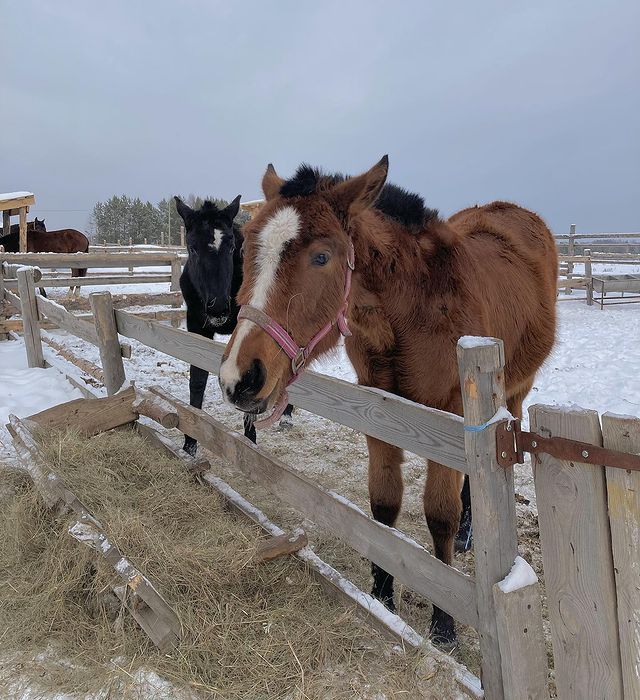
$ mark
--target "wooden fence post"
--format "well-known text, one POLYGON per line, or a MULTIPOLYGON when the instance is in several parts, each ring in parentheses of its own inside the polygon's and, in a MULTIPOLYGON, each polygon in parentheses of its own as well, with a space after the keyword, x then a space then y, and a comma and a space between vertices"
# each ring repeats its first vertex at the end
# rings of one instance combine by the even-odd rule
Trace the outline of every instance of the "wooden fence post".
POLYGON ((184 248, 185 246, 185 229, 184 225, 180 225, 180 246, 184 248))
MULTIPOLYGON (((608 516, 604 468, 561 460, 544 453, 532 457, 549 616, 551 625, 556 683, 559 698, 587 700, 623 700, 622 679, 616 608, 616 596, 608 516)), ((546 437, 562 437, 597 445, 603 444, 597 411, 535 405, 529 408, 531 431, 546 437)))
MULTIPOLYGON (((609 523, 610 527, 617 599, 617 610, 624 692, 624 700, 640 700, 640 614, 640 472, 606 467, 609 523)), ((640 419, 607 413, 602 416, 603 441, 605 448, 636 454, 640 454, 640 419)))
MULTIPOLYGON (((482 680, 487 699, 498 700, 507 698, 503 684, 502 664, 493 593, 493 586, 505 577, 512 567, 517 553, 517 540, 513 468, 502 468, 497 461, 495 432, 496 424, 491 424, 478 431, 465 430, 465 447, 470 479, 473 517, 475 564, 475 574, 479 620, 478 632, 482 657, 482 680)), ((504 351, 502 340, 481 338, 463 338, 458 342, 457 353, 463 402, 465 427, 480 426, 491 420, 498 410, 506 405, 504 379, 504 351)))
POLYGON ((548 666, 542 620, 540 584, 536 582, 505 592, 499 583, 494 585, 493 592, 502 665, 504 695, 507 700, 548 700, 548 666))
POLYGON ((24 267, 17 270, 17 278, 18 290, 20 298, 24 337, 28 363, 28 367, 45 367, 40 333, 39 316, 37 307, 34 276, 34 269, 30 267, 24 267))
POLYGON ((107 291, 90 293, 89 298, 99 343, 99 348, 105 385, 108 396, 116 393, 122 386, 126 379, 122 358, 111 294, 107 291))
POLYGON ((19 252, 27 252, 27 214, 28 208, 24 206, 19 208, 19 252))
MULTIPOLYGON (((6 311, 6 303, 4 299, 4 269, 2 260, 0 260, 0 327, 3 323, 5 321, 7 316, 6 311)), ((0 341, 8 339, 9 337, 8 333, 0 329, 0 341)))
MULTIPOLYGON (((575 244, 574 237, 575 239, 576 226, 575 224, 571 224, 568 242, 568 256, 575 256, 575 244)), ((574 265, 572 261, 568 262, 567 276, 567 280, 570 281, 573 276, 573 269, 574 265)), ((572 289, 569 284, 564 291, 565 294, 572 294, 572 289)))
POLYGON ((180 286, 179 282, 182 270, 180 257, 177 253, 171 261, 171 276, 170 291, 180 291, 180 286))
POLYGON ((586 285, 587 305, 592 307, 593 303, 593 279, 592 270, 591 249, 584 249, 584 255, 586 256, 585 265, 585 273, 584 273, 586 285))
POLYGON ((11 221, 11 210, 3 210, 3 236, 8 235, 10 231, 11 221))

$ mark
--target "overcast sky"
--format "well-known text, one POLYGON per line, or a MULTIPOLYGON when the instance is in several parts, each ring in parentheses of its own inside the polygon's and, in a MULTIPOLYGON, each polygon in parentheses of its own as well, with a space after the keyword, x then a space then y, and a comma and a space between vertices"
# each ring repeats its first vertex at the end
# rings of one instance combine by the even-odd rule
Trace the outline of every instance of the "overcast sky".
POLYGON ((285 176, 302 161, 350 173, 362 172, 388 152, 391 181, 422 194, 429 205, 448 215, 465 206, 498 198, 514 200, 540 213, 557 233, 575 223, 581 231, 639 231, 640 227, 640 5, 639 0, 539 0, 529 3, 492 0, 452 2, 354 0, 324 1, 180 1, 0 0, 0 191, 32 190, 38 201, 33 213, 46 218, 49 228, 68 226, 85 229, 93 203, 121 193, 154 201, 174 193, 212 194, 229 199, 240 193, 246 201, 260 197, 260 179, 269 161, 285 176))

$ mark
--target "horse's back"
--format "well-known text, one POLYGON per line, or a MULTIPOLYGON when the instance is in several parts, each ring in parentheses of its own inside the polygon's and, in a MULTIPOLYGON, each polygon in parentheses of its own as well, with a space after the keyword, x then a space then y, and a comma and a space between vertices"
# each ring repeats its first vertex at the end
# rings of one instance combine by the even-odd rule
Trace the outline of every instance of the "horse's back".
POLYGON ((89 240, 87 236, 79 230, 73 229, 64 229, 44 232, 37 231, 31 232, 28 238, 29 252, 46 252, 65 253, 88 252, 89 246, 89 240))
POLYGON ((455 228, 463 239, 467 239, 470 248, 474 247, 471 241, 481 241, 486 247, 494 247, 501 255, 505 255, 507 249, 511 249, 521 259, 531 265, 536 274, 542 277, 554 299, 557 275, 557 251, 553 235, 547 225, 538 214, 513 203, 501 201, 495 201, 485 205, 470 207, 451 216, 448 223, 455 228))

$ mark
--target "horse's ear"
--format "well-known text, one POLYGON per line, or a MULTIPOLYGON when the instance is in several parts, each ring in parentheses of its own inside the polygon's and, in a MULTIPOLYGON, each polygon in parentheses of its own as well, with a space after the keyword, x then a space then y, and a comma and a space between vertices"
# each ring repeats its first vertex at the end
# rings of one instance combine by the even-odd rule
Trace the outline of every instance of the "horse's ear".
POLYGON ((178 213, 186 224, 188 219, 191 214, 193 214, 193 210, 187 205, 177 196, 174 197, 176 208, 178 213))
POLYGON ((389 163, 387 154, 381 160, 368 171, 361 175, 350 178, 332 188, 328 195, 339 212, 348 217, 355 216, 372 205, 376 200, 386 181, 389 163))
POLYGON ((239 195, 221 212, 228 217, 232 223, 238 213, 240 205, 241 195, 239 195))
POLYGON ((262 181, 262 186, 263 192, 267 201, 271 200, 278 195, 281 187, 284 183, 284 180, 278 176, 273 165, 270 162, 268 165, 262 181))

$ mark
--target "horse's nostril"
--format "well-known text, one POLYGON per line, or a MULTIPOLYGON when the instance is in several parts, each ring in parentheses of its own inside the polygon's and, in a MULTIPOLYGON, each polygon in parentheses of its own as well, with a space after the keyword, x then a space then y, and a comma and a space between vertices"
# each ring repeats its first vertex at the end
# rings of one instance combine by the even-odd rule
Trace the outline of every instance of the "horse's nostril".
POLYGON ((254 359, 249 368, 244 374, 238 383, 235 392, 236 396, 249 396, 253 397, 263 388, 266 378, 266 373, 264 365, 259 359, 254 359))

